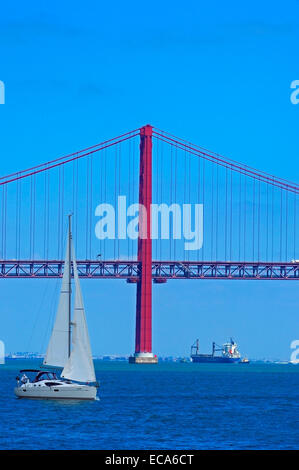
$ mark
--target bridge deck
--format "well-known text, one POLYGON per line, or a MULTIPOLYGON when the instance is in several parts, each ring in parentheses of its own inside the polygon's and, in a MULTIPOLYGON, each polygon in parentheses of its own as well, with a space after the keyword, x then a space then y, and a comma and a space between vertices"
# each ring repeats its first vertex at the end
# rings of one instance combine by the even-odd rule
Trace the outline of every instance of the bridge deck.
MULTIPOLYGON (((215 262, 173 261, 152 261, 152 277, 155 283, 164 282, 171 279, 202 279, 253 280, 299 280, 299 264, 290 262, 286 263, 278 262, 223 262, 219 261, 215 262)), ((90 279, 124 279, 132 283, 137 282, 140 275, 140 264, 136 261, 119 261, 79 260, 77 262, 80 277, 90 279)), ((0 278, 4 279, 11 278, 29 278, 33 279, 42 278, 58 278, 62 276, 64 262, 61 260, 52 260, 48 261, 42 260, 0 260, 0 278)))

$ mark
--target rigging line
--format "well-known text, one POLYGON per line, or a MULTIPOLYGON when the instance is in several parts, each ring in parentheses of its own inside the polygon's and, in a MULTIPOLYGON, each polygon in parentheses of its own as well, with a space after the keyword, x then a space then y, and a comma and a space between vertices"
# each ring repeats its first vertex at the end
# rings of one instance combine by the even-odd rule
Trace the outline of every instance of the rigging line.
POLYGON ((57 304, 57 295, 58 291, 57 286, 58 288, 59 279, 56 279, 55 286, 52 294, 52 298, 50 302, 50 309, 49 307, 50 314, 49 312, 46 328, 43 337, 41 335, 40 352, 44 351, 44 347, 47 335, 48 336, 49 329, 52 324, 53 326, 55 313, 54 312, 54 303, 57 304))
MULTIPOLYGON (((192 143, 192 142, 181 139, 168 133, 163 133, 165 134, 163 137, 169 141, 173 141, 182 146, 186 146, 187 144, 199 153, 208 156, 212 158, 226 163, 230 167, 231 165, 242 168, 243 170, 247 172, 259 174, 258 176, 268 177, 266 178, 274 181, 274 179, 282 183, 289 183, 298 187, 299 189, 299 185, 290 181, 273 175, 263 171, 239 162, 235 160, 227 158, 222 155, 192 143), (173 138, 167 137, 172 136, 173 138)), ((162 135, 155 131, 153 137, 161 139, 162 135)))
MULTIPOLYGON (((70 158, 68 160, 54 164, 51 165, 45 168, 39 169, 35 171, 33 171, 25 175, 22 175, 17 178, 17 177, 12 178, 8 180, 1 182, 0 181, 0 186, 6 185, 17 180, 18 179, 23 179, 31 176, 34 174, 38 174, 42 172, 47 171, 49 170, 71 162, 75 160, 78 160, 84 157, 92 155, 95 153, 118 144, 136 136, 140 134, 136 134, 129 137, 124 138, 116 142, 113 142, 102 147, 101 148, 90 151, 78 156, 70 158)), ((2 179, 6 178, 7 177, 3 177, 2 179)), ((19 172, 22 173, 24 172, 19 172)))
POLYGON ((36 327, 39 322, 39 320, 41 312, 43 312, 45 304, 46 295, 48 291, 48 288, 50 284, 49 280, 47 280, 47 282, 45 286, 43 291, 42 298, 39 304, 36 304, 36 308, 34 316, 35 318, 33 324, 33 328, 31 328, 31 332, 28 340, 26 350, 30 352, 33 337, 36 329, 36 327))
MULTIPOLYGON (((96 148, 97 147, 102 147, 102 146, 112 142, 112 145, 118 143, 113 141, 121 139, 124 137, 128 136, 126 140, 134 137, 140 133, 135 133, 141 129, 139 128, 116 137, 115 138, 104 141, 101 143, 88 147, 67 155, 55 159, 38 165, 32 167, 27 169, 23 170, 1 177, 0 176, 0 181, 4 179, 11 178, 17 175, 22 175, 29 172, 39 169, 42 167, 47 167, 42 171, 49 169, 50 165, 63 160, 77 155, 77 158, 80 158, 79 154, 83 153, 96 148), (133 133, 135 135, 129 135, 133 133)), ((102 148, 95 150, 96 151, 102 150, 102 148)), ((24 176, 30 176, 29 174, 24 176)))
MULTIPOLYGON (((277 177, 266 176, 256 170, 256 172, 247 169, 247 168, 240 165, 232 164, 224 160, 217 159, 211 155, 200 152, 193 148, 188 150, 189 153, 198 157, 219 165, 225 168, 232 168, 233 171, 244 174, 249 177, 253 179, 260 179, 264 182, 278 187, 291 192, 299 193, 299 184, 289 182, 288 184, 284 182, 277 177)), ((179 142, 177 142, 178 147, 182 149, 186 147, 186 145, 184 145, 179 142)), ((166 143, 170 144, 170 142, 154 135, 152 137, 158 138, 166 143)))

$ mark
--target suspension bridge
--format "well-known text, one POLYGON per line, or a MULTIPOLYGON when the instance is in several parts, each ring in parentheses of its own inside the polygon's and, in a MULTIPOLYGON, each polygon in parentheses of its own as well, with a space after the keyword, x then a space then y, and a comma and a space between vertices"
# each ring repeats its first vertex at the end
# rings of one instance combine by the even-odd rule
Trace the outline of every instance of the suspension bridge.
MULTIPOLYGON (((66 213, 73 212, 73 233, 78 261, 79 276, 88 279, 119 279, 136 284, 136 333, 135 353, 130 362, 157 362, 152 352, 152 283, 163 284, 169 280, 190 279, 255 280, 299 280, 299 257, 297 245, 299 185, 232 160, 154 127, 147 125, 112 139, 18 172, 0 178, 0 278, 5 279, 33 279, 62 277, 63 271, 63 255, 66 230, 66 213), (148 215, 144 236, 140 235, 141 220, 135 237, 118 236, 97 238, 95 232, 97 205, 105 203, 116 209, 119 196, 125 196, 128 206, 138 203, 144 206, 148 215), (200 249, 186 250, 184 240, 175 236, 174 223, 174 206, 197 205, 203 206, 203 244, 200 249), (168 205, 169 229, 167 236, 160 231, 155 240, 151 236, 151 204, 168 205)), ((194 223, 190 214, 189 232, 194 223)), ((116 221, 122 217, 116 210, 116 221)))

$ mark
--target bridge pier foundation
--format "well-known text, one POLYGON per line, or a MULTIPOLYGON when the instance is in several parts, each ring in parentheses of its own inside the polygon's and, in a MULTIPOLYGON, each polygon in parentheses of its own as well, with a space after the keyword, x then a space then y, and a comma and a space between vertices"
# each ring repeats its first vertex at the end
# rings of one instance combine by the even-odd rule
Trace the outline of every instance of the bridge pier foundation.
POLYGON ((129 357, 129 363, 132 364, 153 364, 158 362, 158 358, 152 353, 135 353, 134 355, 129 357))

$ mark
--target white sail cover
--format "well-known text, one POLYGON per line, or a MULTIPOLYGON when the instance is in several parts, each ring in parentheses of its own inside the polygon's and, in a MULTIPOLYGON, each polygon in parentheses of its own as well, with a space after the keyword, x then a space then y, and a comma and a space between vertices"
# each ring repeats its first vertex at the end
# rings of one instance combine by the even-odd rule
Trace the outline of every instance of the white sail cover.
POLYGON ((72 253, 74 273, 75 287, 76 291, 75 295, 74 314, 72 325, 72 349, 71 354, 62 372, 61 377, 80 382, 95 382, 96 380, 94 367, 91 350, 89 337, 86 320, 82 296, 74 250, 73 243, 72 245, 72 253))
POLYGON ((58 367, 64 367, 65 364, 68 358, 69 350, 68 352, 69 332, 69 301, 70 279, 69 271, 70 263, 69 236, 68 238, 65 260, 63 277, 60 296, 56 318, 52 333, 44 360, 42 364, 58 367))

